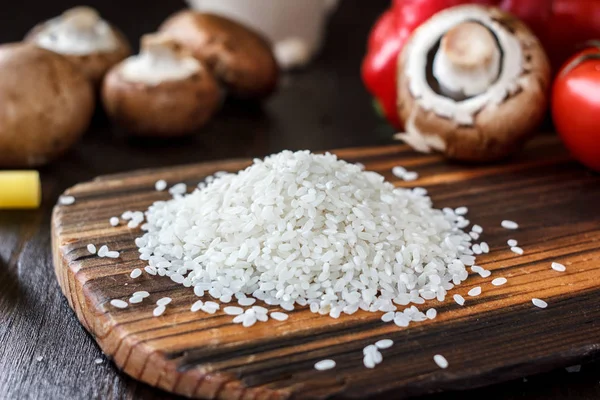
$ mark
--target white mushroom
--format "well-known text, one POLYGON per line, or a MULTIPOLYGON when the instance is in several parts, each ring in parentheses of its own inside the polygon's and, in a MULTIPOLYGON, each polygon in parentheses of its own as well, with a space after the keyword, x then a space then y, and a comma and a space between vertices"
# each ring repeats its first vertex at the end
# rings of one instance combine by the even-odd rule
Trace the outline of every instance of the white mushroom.
POLYGON ((435 15, 413 32, 399 59, 398 74, 398 109, 401 120, 405 121, 405 133, 396 135, 419 151, 428 152, 433 150, 443 152, 450 158, 475 161, 490 161, 504 157, 516 149, 532 134, 543 118, 547 102, 547 90, 550 78, 547 58, 539 42, 524 24, 499 9, 481 6, 467 5, 450 8, 435 15))
POLYGON ((114 65, 130 54, 130 47, 124 36, 113 26, 101 18, 97 11, 89 7, 81 6, 67 10, 61 15, 37 26, 26 36, 25 40, 34 43, 38 46, 63 55, 80 68, 91 81, 96 84, 100 83, 106 72, 114 65))
POLYGON ((194 132, 206 123, 216 111, 220 103, 220 90, 216 80, 203 64, 182 48, 166 35, 147 35, 142 38, 140 54, 128 58, 116 66, 107 74, 103 86, 102 95, 107 114, 118 124, 124 127, 130 134, 164 137, 178 136, 194 132))

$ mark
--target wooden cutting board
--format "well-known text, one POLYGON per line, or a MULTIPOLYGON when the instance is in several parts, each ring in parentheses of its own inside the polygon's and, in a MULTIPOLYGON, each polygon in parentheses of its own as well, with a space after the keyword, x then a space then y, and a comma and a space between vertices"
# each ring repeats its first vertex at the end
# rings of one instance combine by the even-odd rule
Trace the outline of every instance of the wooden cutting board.
POLYGON ((469 219, 485 228, 482 239, 490 244, 491 253, 477 258, 479 264, 494 272, 486 279, 474 274, 454 292, 467 298, 464 306, 457 305, 450 297, 442 304, 435 301, 419 308, 436 307, 438 318, 403 328, 380 321, 381 313, 360 312, 334 320, 297 308, 286 322, 268 321, 247 329, 232 323, 232 316, 190 312, 190 306, 196 299, 192 291, 163 278, 145 275, 134 280, 128 276, 134 267, 144 267, 133 241, 142 231, 124 226, 110 227, 108 220, 126 210, 144 210, 154 201, 169 198, 166 192, 155 192, 153 183, 162 178, 172 184, 183 181, 193 186, 206 176, 220 170, 236 171, 250 164, 248 160, 226 161, 112 175, 77 185, 65 192, 77 198, 74 205, 55 207, 53 218, 53 249, 56 274, 61 287, 77 317, 115 364, 130 376, 168 391, 196 398, 234 399, 339 398, 362 399, 366 397, 397 398, 443 390, 475 387, 585 361, 600 351, 600 177, 571 161, 554 137, 542 137, 531 143, 523 153, 506 163, 489 166, 453 165, 436 156, 416 154, 403 145, 334 151, 348 161, 360 162, 401 186, 426 186, 437 208, 469 206, 469 219), (383 363, 370 371, 362 365, 362 348, 382 338, 393 338, 395 345, 383 351, 383 363), (142 303, 121 310, 109 305, 111 299, 127 300, 133 292, 146 289, 152 295, 142 303), (409 183, 396 181, 390 170, 397 164, 419 172, 420 180, 409 183), (88 242, 122 252, 119 259, 97 258, 86 251, 88 242), (162 317, 151 316, 156 300, 166 295, 175 299, 162 317), (320 372, 312 368, 316 361, 328 358, 336 360, 336 369, 320 372), (521 257, 510 251, 506 243, 509 238, 517 239, 525 253, 521 257), (517 221, 521 228, 513 232, 499 227, 503 218, 517 221), (433 361, 434 354, 444 354, 450 366, 442 371, 433 361), (530 300, 535 296, 548 302, 547 309, 535 308, 530 300), (484 291, 479 297, 467 297, 468 290, 479 285, 484 291), (566 272, 556 272, 549 267, 553 261, 566 265, 566 272), (492 286, 491 279, 505 276, 509 282, 503 286, 492 286))

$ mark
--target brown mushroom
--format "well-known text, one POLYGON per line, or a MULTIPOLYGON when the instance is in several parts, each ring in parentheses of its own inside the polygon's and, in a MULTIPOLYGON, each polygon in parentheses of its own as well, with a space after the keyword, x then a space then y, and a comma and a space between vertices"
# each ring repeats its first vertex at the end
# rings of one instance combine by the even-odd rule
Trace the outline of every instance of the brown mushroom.
POLYGON ((532 135, 543 119, 547 104, 547 91, 550 79, 550 67, 546 56, 538 40, 526 26, 512 16, 496 8, 471 5, 450 8, 435 15, 414 31, 399 57, 398 72, 398 110, 401 120, 405 121, 405 132, 395 136, 422 152, 439 151, 449 158, 470 161, 491 161, 503 158, 519 148, 532 135))
POLYGON ((102 90, 102 96, 107 113, 114 122, 122 126, 131 134, 144 136, 167 137, 179 136, 194 132, 205 124, 218 108, 220 101, 220 90, 216 80, 203 65, 166 35, 147 35, 142 38, 140 54, 126 59, 112 69, 106 76, 102 90))
POLYGON ((70 148, 80 137, 89 125, 94 109, 94 97, 92 87, 84 75, 62 56, 44 49, 25 43, 0 45, 0 125, 0 166, 15 168, 40 166, 56 158, 70 148))
POLYGON ((101 83, 102 79, 108 70, 131 53, 127 39, 119 30, 101 18, 97 11, 92 8, 81 6, 66 10, 62 15, 40 24, 32 29, 26 36, 25 41, 34 43, 38 46, 63 55, 77 66, 97 86, 101 83))
POLYGON ((162 24, 159 31, 167 33, 182 45, 190 49, 193 55, 207 65, 215 75, 228 89, 234 96, 246 98, 266 97, 273 92, 276 86, 278 77, 278 67, 269 43, 257 33, 238 23, 220 16, 190 11, 182 11, 172 16, 162 24))

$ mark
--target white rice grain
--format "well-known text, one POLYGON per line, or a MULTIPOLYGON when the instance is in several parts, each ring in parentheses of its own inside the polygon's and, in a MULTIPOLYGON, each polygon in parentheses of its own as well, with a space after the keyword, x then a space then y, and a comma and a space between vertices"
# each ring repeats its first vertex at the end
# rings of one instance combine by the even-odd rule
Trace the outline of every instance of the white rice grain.
POLYGON ((110 303, 111 305, 117 308, 123 309, 128 307, 128 303, 122 300, 118 299, 114 299, 110 301, 110 303))
POLYGON ((512 246, 514 247, 511 247, 511 251, 515 253, 515 254, 522 255, 524 254, 524 252, 522 248, 516 246, 512 246))
POLYGON ((465 301, 464 297, 459 294, 452 295, 454 300, 458 305, 463 306, 465 302, 465 301))
POLYGON ((167 187, 167 183, 166 181, 161 179, 155 182, 155 190, 158 191, 164 191, 167 187))
POLYGON ((119 258, 120 254, 118 251, 109 251, 105 253, 105 256, 109 258, 119 258))
POLYGON ((382 321, 385 322, 390 322, 394 319, 395 313, 394 311, 389 311, 391 312, 384 313, 381 318, 382 321))
POLYGON ((408 182, 411 181, 417 180, 419 177, 418 173, 413 171, 407 171, 402 178, 403 180, 408 182))
POLYGON ((490 276, 491 275, 491 271, 489 270, 482 269, 479 274, 482 278, 486 278, 490 276))
POLYGON ((566 271, 566 267, 562 264, 556 262, 552 262, 551 267, 554 270, 559 272, 563 272, 566 271))
POLYGON ((438 365, 437 366, 443 369, 446 369, 449 365, 449 364, 447 360, 443 355, 437 354, 433 357, 434 362, 438 365))
POLYGON ((464 216, 465 215, 468 213, 468 208, 464 206, 463 206, 456 208, 454 211, 456 215, 464 216))
POLYGON ((404 167, 400 166, 396 166, 392 168, 392 174, 396 177, 402 179, 404 179, 403 178, 407 171, 404 167))
POLYGON ((437 314, 437 310, 433 308, 431 308, 427 310, 426 313, 427 318, 431 320, 436 318, 437 314))
POLYGON ((225 314, 235 316, 244 313, 244 311, 241 307, 229 306, 227 308, 226 306, 223 310, 225 314))
POLYGON ((337 363, 333 360, 329 359, 325 359, 318 362, 314 365, 314 368, 319 371, 323 371, 328 370, 335 368, 336 364, 337 363))
POLYGON ((172 302, 172 298, 168 297, 162 297, 164 298, 160 298, 156 303, 157 306, 165 306, 171 303, 172 302))
POLYGON ((507 283, 507 279, 503 277, 499 277, 492 280, 492 285, 497 286, 501 286, 507 283))
POLYGON ((249 297, 245 297, 238 300, 238 304, 241 306, 249 306, 253 305, 256 301, 256 299, 249 297))
POLYGON ((101 257, 105 257, 108 252, 108 247, 106 245, 102 245, 104 246, 101 246, 97 253, 98 256, 101 257))
POLYGON ((97 250, 95 245, 93 244, 88 244, 87 247, 87 251, 91 254, 96 254, 97 250))
POLYGON ((532 302, 536 307, 544 309, 545 308, 548 306, 547 302, 538 298, 534 298, 533 297, 532 302))
POLYGON ((375 362, 371 353, 368 354, 363 357, 363 363, 365 367, 371 369, 375 367, 375 362))
POLYGON ((480 285, 469 290, 468 295, 472 297, 475 297, 480 295, 482 291, 480 285))
POLYGON ((193 303, 190 310, 192 311, 190 312, 196 312, 200 310, 203 306, 203 304, 204 304, 202 300, 197 300, 197 301, 193 303))
POLYGON ((519 226, 516 222, 509 220, 504 220, 501 222, 501 226, 506 229, 513 230, 518 229, 519 227, 519 226))
POLYGON ((137 268, 135 268, 130 274, 130 278, 135 279, 141 276, 142 272, 141 269, 137 268))
POLYGON ((489 253, 490 249, 488 243, 486 242, 481 242, 480 245, 480 247, 483 253, 489 253))
POLYGON ((165 312, 166 308, 164 305, 158 305, 153 311, 153 315, 154 317, 158 317, 162 315, 165 312))
POLYGON ((518 241, 514 239, 509 239, 507 242, 508 246, 510 247, 514 247, 518 245, 518 241))
POLYGON ((75 197, 66 195, 61 195, 58 200, 58 203, 61 205, 71 205, 75 203, 75 197))
POLYGON ((272 312, 271 314, 270 312, 270 317, 278 321, 284 321, 288 319, 288 314, 280 312, 272 312))
POLYGON ((382 339, 376 342, 375 341, 375 346, 379 349, 385 349, 390 348, 394 344, 393 340, 389 339, 382 339))
POLYGON ((184 183, 179 183, 177 184, 176 184, 169 189, 169 193, 174 196, 177 195, 182 195, 186 193, 187 191, 187 185, 184 183))
POLYGON ((117 217, 111 217, 109 220, 109 224, 114 227, 118 226, 119 224, 119 218, 117 217))

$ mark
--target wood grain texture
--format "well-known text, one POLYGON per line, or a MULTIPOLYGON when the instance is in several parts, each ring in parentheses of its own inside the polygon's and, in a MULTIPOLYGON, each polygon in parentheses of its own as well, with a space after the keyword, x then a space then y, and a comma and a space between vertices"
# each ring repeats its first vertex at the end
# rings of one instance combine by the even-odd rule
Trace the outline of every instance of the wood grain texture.
POLYGON ((143 276, 135 280, 128 277, 131 269, 146 265, 138 259, 133 239, 142 233, 123 226, 112 228, 107 219, 128 210, 143 210, 154 201, 169 198, 167 193, 154 191, 156 179, 193 184, 217 170, 237 171, 250 163, 243 159, 113 175, 77 185, 66 192, 78 199, 73 206, 56 206, 52 222, 54 259, 58 281, 77 317, 104 350, 124 372, 153 386, 190 397, 227 399, 266 398, 358 398, 393 395, 397 398, 449 389, 461 389, 484 385, 579 362, 596 356, 600 349, 600 216, 596 209, 600 198, 600 179, 569 160, 555 138, 539 138, 513 162, 484 167, 449 165, 436 156, 416 155, 403 145, 340 150, 334 152, 346 160, 362 163, 393 181, 391 167, 402 164, 420 172, 419 182, 394 182, 401 186, 425 186, 429 191, 436 207, 468 205, 471 219, 486 229, 482 238, 490 244, 492 252, 479 258, 477 263, 494 272, 488 279, 473 275, 453 293, 460 293, 468 300, 463 308, 451 301, 427 303, 438 310, 438 319, 401 328, 380 322, 380 314, 362 312, 334 320, 297 308, 286 322, 271 321, 246 329, 232 323, 232 317, 219 312, 213 315, 191 313, 188 308, 195 300, 193 292, 165 278, 143 276), (396 344, 383 352, 384 362, 372 371, 362 367, 362 347, 382 338, 392 338, 396 344), (152 297, 121 311, 107 304, 114 298, 127 299, 135 290, 148 290, 152 297), (118 261, 91 256, 85 248, 89 242, 122 252, 118 261), (156 299, 167 295, 175 299, 164 315, 156 319, 151 315, 156 299), (339 364, 334 370, 319 373, 313 369, 314 362, 331 357, 339 364), (431 359, 437 353, 444 354, 451 364, 447 370, 439 370, 431 359), (526 252, 520 257, 508 250, 506 239, 515 238, 526 252), (518 221, 521 229, 509 232, 498 225, 503 218, 518 221), (533 307, 531 297, 544 298, 550 305, 544 310, 533 307), (553 260, 567 265, 567 272, 559 273, 549 268, 553 260), (473 286, 482 286, 483 294, 473 299, 465 294, 473 286), (489 281, 503 275, 509 282, 496 288, 489 281))

